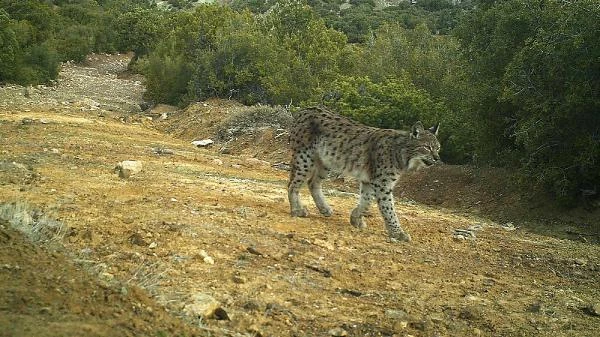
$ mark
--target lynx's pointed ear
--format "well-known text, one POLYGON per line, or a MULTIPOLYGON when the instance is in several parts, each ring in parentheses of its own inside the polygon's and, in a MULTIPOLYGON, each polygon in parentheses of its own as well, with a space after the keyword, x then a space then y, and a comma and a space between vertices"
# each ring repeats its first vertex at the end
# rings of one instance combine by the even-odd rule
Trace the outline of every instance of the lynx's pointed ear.
POLYGON ((419 138, 420 132, 421 134, 424 130, 423 123, 422 125, 421 121, 418 121, 413 125, 411 133, 411 137, 415 138, 419 138))
POLYGON ((438 134, 439 127, 440 123, 439 122, 437 123, 433 126, 430 128, 429 129, 430 132, 437 136, 438 134))

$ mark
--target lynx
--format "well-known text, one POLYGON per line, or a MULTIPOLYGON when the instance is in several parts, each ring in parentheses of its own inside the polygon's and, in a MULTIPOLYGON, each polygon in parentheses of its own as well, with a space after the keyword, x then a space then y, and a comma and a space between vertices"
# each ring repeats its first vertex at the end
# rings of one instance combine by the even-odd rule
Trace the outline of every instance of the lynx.
POLYGON ((416 170, 441 162, 439 157, 440 145, 437 139, 439 124, 426 130, 420 122, 416 122, 410 132, 369 127, 335 114, 323 108, 309 108, 300 112, 290 133, 290 143, 292 151, 291 171, 288 186, 288 195, 292 217, 308 217, 308 212, 299 199, 299 189, 307 181, 313 199, 320 213, 325 216, 331 216, 333 211, 326 201, 321 186, 322 180, 326 178, 330 170, 340 172, 344 175, 356 178, 360 184, 360 196, 358 204, 351 213, 350 222, 353 226, 360 228, 366 227, 363 216, 374 197, 377 201, 379 210, 383 217, 390 241, 394 242, 411 240, 410 236, 401 228, 394 207, 392 192, 397 180, 403 172, 416 170))

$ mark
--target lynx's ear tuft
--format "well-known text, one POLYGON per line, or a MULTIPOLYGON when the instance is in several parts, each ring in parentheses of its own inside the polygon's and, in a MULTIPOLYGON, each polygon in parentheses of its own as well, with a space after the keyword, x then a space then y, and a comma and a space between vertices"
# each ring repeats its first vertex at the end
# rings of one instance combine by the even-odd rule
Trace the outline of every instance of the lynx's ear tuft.
POLYGON ((420 132, 421 134, 424 130, 423 123, 422 125, 421 121, 418 121, 413 125, 411 133, 411 137, 415 138, 419 138, 420 132))
POLYGON ((437 136, 438 135, 439 127, 440 123, 439 122, 437 123, 433 126, 430 128, 429 129, 430 132, 437 136))

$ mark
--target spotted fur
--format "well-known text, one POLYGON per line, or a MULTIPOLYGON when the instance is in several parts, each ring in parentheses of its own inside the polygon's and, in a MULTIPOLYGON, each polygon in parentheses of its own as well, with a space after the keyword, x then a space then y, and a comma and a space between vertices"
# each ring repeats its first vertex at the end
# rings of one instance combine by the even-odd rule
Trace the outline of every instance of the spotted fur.
POLYGON ((288 186, 288 195, 292 216, 307 217, 309 212, 301 203, 299 197, 299 189, 307 181, 313 199, 320 213, 326 216, 331 216, 333 211, 326 201, 322 192, 321 183, 331 170, 356 178, 360 184, 360 196, 358 204, 351 214, 350 221, 352 225, 361 228, 366 227, 363 216, 374 197, 384 220, 390 241, 410 241, 410 237, 401 227, 394 209, 393 196, 392 192, 398 178, 403 172, 416 170, 440 162, 439 153, 440 145, 436 137, 438 129, 438 125, 425 130, 421 122, 417 122, 410 132, 388 129, 382 129, 365 126, 321 108, 310 108, 300 112, 290 133, 290 143, 292 151, 291 171, 288 186))

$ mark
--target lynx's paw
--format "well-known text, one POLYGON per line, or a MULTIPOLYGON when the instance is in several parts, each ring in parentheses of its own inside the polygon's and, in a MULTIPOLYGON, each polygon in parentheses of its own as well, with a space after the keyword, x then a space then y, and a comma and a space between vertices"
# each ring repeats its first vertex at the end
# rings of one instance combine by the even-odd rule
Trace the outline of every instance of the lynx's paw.
POLYGON ((390 234, 389 237, 389 241, 392 243, 406 242, 410 242, 411 241, 411 237, 407 233, 401 232, 395 232, 397 233, 390 234))
POLYGON ((326 207, 318 207, 319 211, 323 216, 328 217, 332 216, 333 212, 332 208, 328 206, 324 206, 326 207))
POLYGON ((305 206, 303 208, 291 210, 291 216, 294 217, 308 217, 309 215, 309 213, 305 206))
POLYGON ((362 214, 359 213, 357 209, 354 209, 351 214, 350 221, 351 225, 360 229, 362 229, 366 228, 366 224, 363 218, 362 214))

